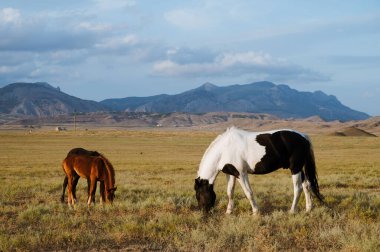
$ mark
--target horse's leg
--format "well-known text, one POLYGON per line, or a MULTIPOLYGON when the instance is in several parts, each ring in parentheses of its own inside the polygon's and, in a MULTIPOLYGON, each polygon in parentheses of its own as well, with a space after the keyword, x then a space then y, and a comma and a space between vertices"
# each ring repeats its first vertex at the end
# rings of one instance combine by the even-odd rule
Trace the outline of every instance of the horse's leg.
POLYGON ((302 191, 302 171, 301 171, 296 174, 292 175, 292 178, 294 190, 294 196, 292 205, 290 211, 290 213, 295 213, 297 209, 297 205, 300 197, 300 195, 302 191))
POLYGON ((227 214, 231 214, 234 206, 233 196, 234 192, 234 190, 236 179, 233 175, 228 175, 228 174, 226 175, 227 179, 227 192, 228 200, 229 200, 226 212, 227 214))
POLYGON ((76 194, 76 189, 80 176, 78 174, 74 174, 73 179, 72 190, 73 198, 75 202, 77 201, 76 194))
MULTIPOLYGON (((95 182, 94 187, 94 189, 92 195, 92 201, 95 205, 95 195, 97 187, 97 182, 95 182)), ((88 186, 88 196, 90 193, 90 189, 91 183, 89 179, 87 180, 88 186)))
POLYGON ((70 206, 74 206, 75 203, 72 191, 73 185, 73 178, 71 174, 69 175, 68 176, 68 205, 70 206))
MULTIPOLYGON (((91 180, 88 178, 87 181, 87 200, 89 199, 90 195, 91 180)), ((96 185, 96 181, 95 184, 95 189, 93 195, 92 193, 92 197, 91 199, 94 204, 95 204, 95 199, 96 185)))
POLYGON ((239 182, 246 196, 250 203, 252 208, 253 214, 256 214, 258 211, 258 207, 253 196, 253 192, 248 179, 248 175, 246 172, 245 174, 241 174, 241 177, 239 178, 239 182))
POLYGON ((69 208, 72 204, 74 207, 75 202, 74 202, 72 190, 73 184, 73 175, 72 168, 68 163, 67 165, 66 158, 62 164, 64 172, 65 171, 67 179, 68 198, 68 202, 69 208))
POLYGON ((312 199, 310 191, 310 187, 309 183, 311 183, 305 178, 303 182, 302 183, 303 190, 305 195, 306 205, 306 212, 311 211, 311 210, 313 206, 312 199))
POLYGON ((66 188, 68 184, 68 178, 69 177, 65 176, 62 188, 61 202, 64 203, 65 193, 66 188))
POLYGON ((101 198, 100 196, 100 201, 101 205, 103 202, 104 204, 106 199, 105 196, 105 188, 104 181, 100 181, 100 192, 101 198))
POLYGON ((95 191, 96 179, 92 178, 89 180, 91 181, 90 184, 90 189, 88 201, 88 207, 90 207, 92 200, 92 195, 93 195, 95 191))

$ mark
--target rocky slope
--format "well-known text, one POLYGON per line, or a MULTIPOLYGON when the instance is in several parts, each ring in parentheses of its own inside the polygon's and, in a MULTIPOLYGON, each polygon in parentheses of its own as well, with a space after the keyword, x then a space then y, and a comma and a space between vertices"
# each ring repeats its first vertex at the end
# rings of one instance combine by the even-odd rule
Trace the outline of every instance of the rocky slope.
POLYGON ((307 118, 313 116, 318 116, 324 120, 330 121, 335 120, 345 121, 354 120, 362 120, 370 117, 366 114, 352 109, 340 103, 336 97, 331 95, 327 95, 321 91, 311 92, 300 92, 285 85, 276 85, 270 82, 259 82, 245 85, 236 85, 220 87, 207 83, 195 89, 174 95, 160 95, 148 97, 130 97, 119 99, 108 99, 100 102, 115 111, 147 112, 164 113, 178 112, 195 113, 222 112, 235 112, 264 113, 273 115, 283 118, 307 118))
POLYGON ((51 116, 63 114, 67 114, 75 112, 80 113, 86 112, 103 111, 108 109, 105 106, 94 101, 83 100, 66 94, 46 83, 14 83, 6 86, 0 89, 0 113, 15 115, 51 116))

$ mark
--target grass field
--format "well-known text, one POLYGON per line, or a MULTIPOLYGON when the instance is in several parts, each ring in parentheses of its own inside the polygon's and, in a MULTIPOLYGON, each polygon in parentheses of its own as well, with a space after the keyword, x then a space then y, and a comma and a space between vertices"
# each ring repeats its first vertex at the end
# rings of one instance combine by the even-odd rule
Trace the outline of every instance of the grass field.
MULTIPOLYGON (((23 132, 0 131, 0 251, 21 250, 128 250, 213 251, 239 250, 250 251, 305 251, 380 251, 380 138, 369 138, 312 136, 318 169, 320 186, 329 208, 319 205, 310 213, 304 213, 305 204, 303 195, 299 206, 302 211, 294 215, 288 214, 293 195, 290 171, 283 170, 267 175, 249 177, 261 212, 260 216, 252 216, 249 204, 237 183, 235 197, 235 212, 229 216, 224 215, 227 203, 225 175, 220 174, 216 182, 217 206, 209 216, 203 216, 196 208, 193 185, 199 163, 204 151, 217 133, 209 132, 157 131, 108 131, 58 132, 38 131, 31 134, 23 132), (114 204, 105 206, 97 204, 88 211, 86 204, 86 183, 82 178, 77 189, 78 203, 75 210, 71 210, 59 201, 64 174, 60 164, 69 150, 75 146, 103 152, 115 166, 117 190, 114 204)), ((99 192, 95 197, 99 203, 99 192)))

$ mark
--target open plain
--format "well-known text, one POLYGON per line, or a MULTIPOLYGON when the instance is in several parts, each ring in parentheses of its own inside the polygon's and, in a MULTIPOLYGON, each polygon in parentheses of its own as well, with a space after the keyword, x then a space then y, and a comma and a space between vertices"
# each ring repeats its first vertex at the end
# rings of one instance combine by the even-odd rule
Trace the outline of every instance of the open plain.
POLYGON ((217 205, 208 217, 197 210, 193 187, 199 163, 206 148, 221 130, 194 131, 173 129, 107 130, 85 130, 56 132, 52 129, 41 129, 29 133, 25 130, 0 130, 0 251, 21 250, 112 250, 133 251, 138 250, 197 251, 372 251, 380 251, 380 139, 376 137, 342 137, 311 133, 317 164, 321 192, 325 197, 327 207, 317 203, 311 213, 304 213, 305 202, 302 194, 299 206, 300 212, 294 215, 288 213, 292 201, 293 193, 290 171, 282 170, 266 175, 249 176, 261 213, 252 217, 249 204, 237 183, 235 197, 235 210, 232 215, 225 215, 227 201, 225 175, 220 173, 216 181, 217 205), (77 190, 78 201, 75 210, 69 209, 67 205, 59 202, 64 175, 61 164, 69 149, 79 147, 102 152, 115 166, 117 191, 114 205, 100 206, 98 191, 96 195, 97 204, 88 211, 86 203, 86 183, 84 179, 80 179, 77 190))

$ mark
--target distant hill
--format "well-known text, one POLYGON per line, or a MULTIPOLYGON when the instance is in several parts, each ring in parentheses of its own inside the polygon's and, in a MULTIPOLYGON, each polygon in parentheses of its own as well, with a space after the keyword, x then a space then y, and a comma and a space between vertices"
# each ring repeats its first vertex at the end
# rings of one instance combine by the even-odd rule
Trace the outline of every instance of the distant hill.
POLYGON ((0 113, 18 115, 49 116, 72 113, 75 112, 90 112, 107 110, 106 106, 94 101, 83 100, 66 94, 46 83, 40 82, 35 83, 16 83, 10 84, 0 89, 0 113))
POLYGON ((357 128, 353 126, 349 126, 351 127, 347 127, 339 131, 334 132, 332 135, 337 136, 352 136, 369 137, 376 137, 376 135, 368 132, 364 130, 357 128))
POLYGON ((362 112, 356 111, 344 105, 333 95, 327 95, 321 91, 311 92, 301 92, 291 88, 286 85, 276 85, 270 82, 257 82, 257 83, 219 87, 210 83, 207 83, 197 88, 175 95, 159 95, 147 97, 130 97, 119 99, 108 99, 100 102, 115 111, 167 113, 176 112, 197 113, 220 112, 235 112, 264 113, 273 115, 283 118, 306 118, 314 116, 318 116, 324 120, 329 121, 338 120, 342 121, 361 120, 369 118, 369 115, 362 112))

